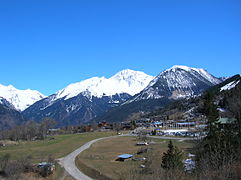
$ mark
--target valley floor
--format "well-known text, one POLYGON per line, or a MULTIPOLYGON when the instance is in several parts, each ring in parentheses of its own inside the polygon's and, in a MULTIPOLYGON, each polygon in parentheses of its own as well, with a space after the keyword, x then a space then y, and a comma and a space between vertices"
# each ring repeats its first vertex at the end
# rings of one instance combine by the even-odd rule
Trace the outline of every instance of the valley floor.
MULTIPOLYGON (((30 141, 24 141, 16 142, 12 145, 7 146, 3 147, 0 147, 0 158, 8 154, 10 157, 11 161, 22 159, 29 158, 32 164, 48 161, 50 159, 58 159, 64 157, 68 154, 72 152, 76 149, 80 147, 87 142, 91 141, 91 140, 103 137, 115 135, 117 132, 95 132, 91 133, 72 134, 52 136, 44 140, 30 141)), ((52 180, 56 180, 61 178, 64 174, 64 169, 60 167, 60 166, 56 164, 56 169, 55 173, 46 179, 52 180)), ((26 180, 30 179, 34 179, 38 180, 43 178, 37 176, 33 174, 24 174, 26 180)), ((68 175, 65 179, 71 179, 68 175)))
MULTIPOLYGON (((94 179, 103 180, 112 180, 127 179, 125 180, 134 179, 140 179, 140 175, 144 179, 150 179, 150 175, 148 172, 142 173, 148 169, 157 170, 161 169, 161 159, 162 155, 167 149, 167 145, 170 140, 156 139, 152 139, 152 143, 147 147, 140 146, 136 146, 137 141, 138 143, 137 137, 118 137, 116 138, 103 140, 95 143, 91 147, 80 154, 76 159, 76 163, 80 170, 86 174, 94 179), (144 157, 148 160, 144 161, 138 161, 129 160, 122 162, 116 160, 118 155, 125 154, 134 154, 148 147, 148 152, 139 155, 135 155, 136 160, 144 157), (141 165, 145 165, 145 168, 141 169, 141 165)), ((174 140, 174 144, 187 153, 193 145, 191 141, 180 141, 174 140)))

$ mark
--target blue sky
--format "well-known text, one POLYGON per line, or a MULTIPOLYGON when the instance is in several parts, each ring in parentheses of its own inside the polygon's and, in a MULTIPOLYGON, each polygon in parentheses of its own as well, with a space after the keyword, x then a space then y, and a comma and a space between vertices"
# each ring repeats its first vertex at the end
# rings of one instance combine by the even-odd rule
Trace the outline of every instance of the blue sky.
POLYGON ((69 84, 95 76, 104 76, 109 77, 119 71, 126 68, 143 71, 148 74, 155 75, 174 65, 184 65, 204 68, 216 76, 229 76, 240 73, 241 61, 241 0, 235 0, 137 0, 64 0, 14 0, 0 0, 0 7, 0 84, 6 85, 11 84, 20 89, 30 88, 38 90, 46 95, 51 94, 69 84))

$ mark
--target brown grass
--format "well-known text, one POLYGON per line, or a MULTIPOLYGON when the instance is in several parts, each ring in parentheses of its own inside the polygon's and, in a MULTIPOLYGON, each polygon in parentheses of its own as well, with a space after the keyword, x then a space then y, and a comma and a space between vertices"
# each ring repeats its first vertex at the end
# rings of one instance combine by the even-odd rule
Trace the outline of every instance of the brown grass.
POLYGON ((75 180, 72 176, 68 175, 67 175, 64 180, 75 180))
MULTIPOLYGON (((134 154, 141 148, 147 148, 145 147, 136 146, 137 140, 135 137, 117 137, 119 138, 114 138, 101 141, 96 143, 92 145, 92 147, 82 153, 78 156, 76 161, 79 168, 85 173, 93 178, 98 179, 100 173, 105 177, 116 180, 123 179, 134 179, 142 170, 140 167, 141 164, 145 164, 151 168, 156 167, 161 167, 161 159, 163 152, 167 150, 168 141, 164 140, 152 140, 156 142, 148 146, 149 152, 137 156, 140 157, 145 157, 152 160, 147 162, 136 161, 128 160, 130 161, 121 162, 115 161, 118 155, 126 153, 130 154, 134 154)), ((193 145, 187 142, 180 142, 174 141, 174 144, 181 148, 185 150, 193 145)), ((144 177, 148 179, 148 175, 141 175, 144 177)))
MULTIPOLYGON (((47 161, 50 157, 54 159, 60 158, 65 156, 84 144, 94 139, 107 136, 115 135, 117 132, 92 132, 94 133, 71 134, 54 136, 53 140, 48 139, 44 140, 32 141, 25 141, 15 142, 9 141, 7 142, 9 146, 4 147, 0 147, 0 157, 9 153, 11 160, 17 160, 28 156, 32 156, 31 163, 38 163, 43 161, 47 161)), ((64 169, 57 165, 55 173, 44 180, 59 180, 64 174, 64 169)), ((39 180, 44 179, 39 176, 35 174, 23 174, 24 178, 23 179, 29 180, 33 180, 37 179, 39 180)), ((68 175, 66 178, 71 179, 68 175)))

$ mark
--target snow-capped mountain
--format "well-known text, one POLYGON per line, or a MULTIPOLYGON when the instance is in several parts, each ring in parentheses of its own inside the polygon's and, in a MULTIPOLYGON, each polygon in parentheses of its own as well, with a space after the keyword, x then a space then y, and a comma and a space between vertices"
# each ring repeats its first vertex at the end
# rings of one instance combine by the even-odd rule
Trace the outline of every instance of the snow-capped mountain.
POLYGON ((34 103, 44 98, 45 96, 39 92, 35 90, 31 90, 29 89, 25 90, 21 90, 17 89, 13 86, 12 85, 6 86, 0 84, 0 97, 4 98, 6 100, 14 106, 16 110, 21 111, 25 110, 27 108, 34 103))
POLYGON ((178 99, 188 98, 198 96, 203 92, 214 85, 219 84, 222 80, 213 76, 203 69, 193 68, 185 66, 173 66, 173 67, 162 72, 155 78, 154 78, 144 90, 132 97, 124 103, 116 108, 111 110, 104 114, 94 119, 94 121, 98 122, 103 120, 108 122, 123 121, 127 120, 132 114, 143 112, 150 112, 156 109, 162 108, 166 105, 171 103, 178 99))
POLYGON ((66 100, 76 96, 81 93, 87 92, 85 93, 89 95, 88 96, 92 97, 92 96, 100 98, 104 96, 112 96, 116 94, 120 94, 124 93, 128 94, 132 96, 138 93, 144 89, 154 77, 139 71, 135 71, 127 69, 119 72, 112 77, 108 79, 104 77, 95 77, 79 82, 72 84, 71 84, 65 88, 57 92, 55 98, 52 100, 56 100, 64 97, 65 99, 66 100))
POLYGON ((173 66, 173 67, 164 71, 151 81, 149 85, 141 92, 128 102, 149 99, 157 99, 169 97, 167 98, 171 99, 175 99, 191 97, 198 95, 205 90, 210 87, 217 84, 223 82, 219 79, 210 74, 204 69, 193 68, 185 66, 173 66))
POLYGON ((101 77, 96 77, 75 83, 71 84, 65 88, 48 97, 41 100, 37 102, 28 108, 23 112, 24 116, 28 119, 31 119, 37 121, 41 121, 45 117, 50 117, 58 121, 59 125, 71 125, 86 122, 95 117, 124 102, 132 96, 138 93, 146 87, 154 77, 139 71, 135 71, 127 69, 119 72, 113 76, 109 78, 101 77))

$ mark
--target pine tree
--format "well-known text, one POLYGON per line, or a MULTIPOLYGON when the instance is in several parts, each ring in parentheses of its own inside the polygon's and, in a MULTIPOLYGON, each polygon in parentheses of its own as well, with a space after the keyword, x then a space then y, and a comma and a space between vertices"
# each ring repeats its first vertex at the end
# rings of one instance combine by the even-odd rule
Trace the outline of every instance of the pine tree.
MULTIPOLYGON (((208 120, 208 130, 207 128, 208 133, 206 137, 202 139, 200 143, 196 147, 197 162, 198 166, 202 167, 204 162, 211 167, 208 167, 214 169, 218 169, 221 167, 229 164, 236 160, 240 157, 240 140, 238 136, 237 125, 235 124, 228 125, 228 124, 221 127, 217 125, 218 114, 217 107, 214 103, 216 98, 215 98, 214 94, 208 93, 204 96, 204 110, 203 112, 206 116, 208 120)), ((221 104, 226 106, 223 108, 228 109, 232 112, 240 112, 240 110, 232 111, 237 105, 240 100, 237 96, 238 93, 235 91, 233 94, 235 98, 232 99, 230 93, 232 93, 232 89, 231 91, 225 92, 224 97, 221 104)))
POLYGON ((204 98, 204 113, 206 116, 208 120, 208 137, 211 138, 215 136, 216 136, 216 131, 217 131, 215 123, 216 122, 218 118, 218 114, 217 107, 214 103, 214 99, 213 95, 209 92, 208 91, 204 98))
POLYGON ((183 169, 183 165, 182 161, 183 157, 183 152, 177 148, 177 147, 173 145, 172 141, 170 141, 168 145, 168 149, 166 153, 165 151, 163 154, 161 167, 168 170, 173 169, 183 169))

